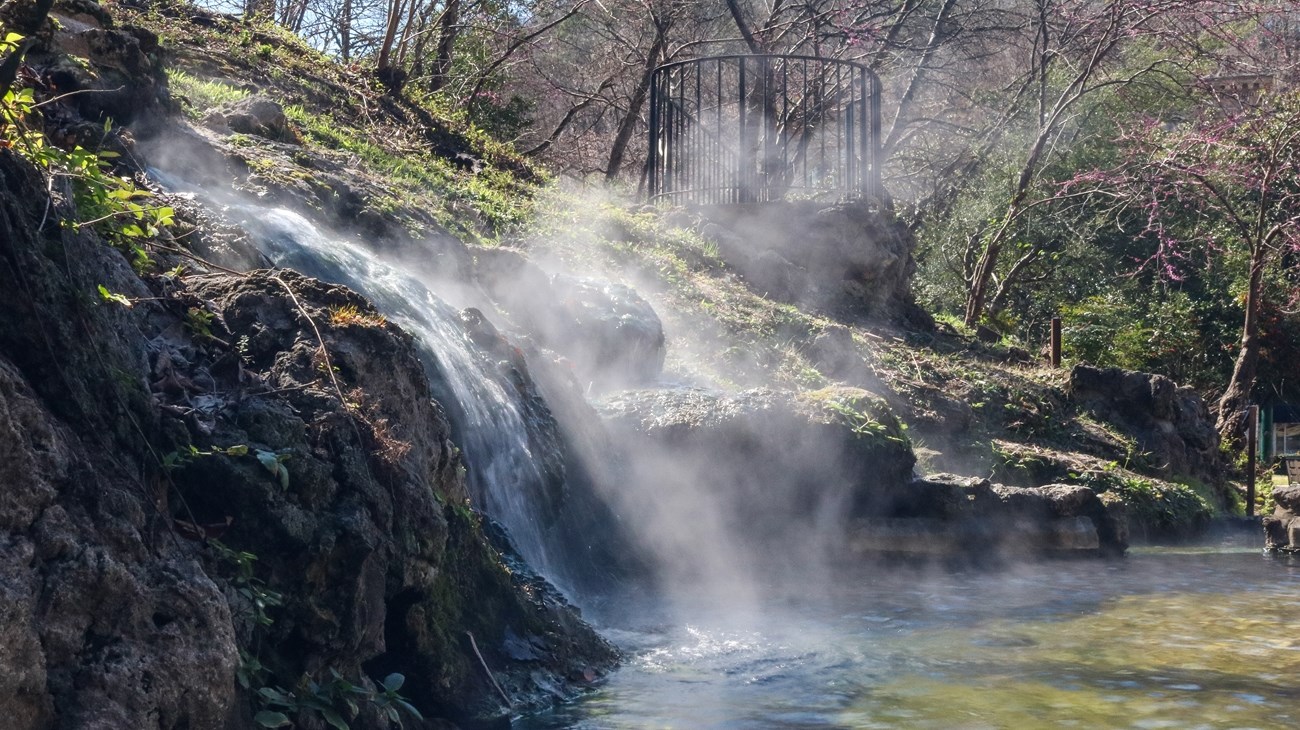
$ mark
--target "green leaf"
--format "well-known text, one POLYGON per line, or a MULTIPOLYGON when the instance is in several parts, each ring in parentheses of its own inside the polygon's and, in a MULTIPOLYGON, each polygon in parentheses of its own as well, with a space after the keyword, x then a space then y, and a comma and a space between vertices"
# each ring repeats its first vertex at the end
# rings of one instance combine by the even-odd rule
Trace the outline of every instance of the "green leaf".
POLYGON ((226 450, 226 454, 232 456, 246 456, 249 452, 249 446, 242 444, 230 446, 226 450))
POLYGON ((261 465, 274 476, 277 476, 283 468, 277 456, 274 452, 258 449, 256 452, 256 457, 261 465))
POLYGON ((99 295, 103 301, 116 303, 128 308, 133 304, 129 298, 121 294, 109 291, 105 286, 101 284, 97 288, 99 295))
POLYGON ((275 688, 269 687, 263 687, 258 690, 258 694, 263 698, 269 702, 278 705, 291 707, 294 703, 292 698, 285 693, 275 688))
POLYGON ((350 730, 350 726, 335 710, 328 708, 322 708, 318 710, 327 723, 338 730, 350 730))
POLYGON ((420 711, 407 701, 400 699, 396 703, 413 717, 419 720, 423 720, 424 719, 420 711))
POLYGON ((390 692, 396 692, 404 685, 405 678, 403 674, 394 672, 385 677, 381 684, 390 692))
POLYGON ((293 724, 284 713, 269 711, 261 711, 256 714, 254 718, 255 722, 262 727, 269 728, 277 728, 290 726, 293 724))

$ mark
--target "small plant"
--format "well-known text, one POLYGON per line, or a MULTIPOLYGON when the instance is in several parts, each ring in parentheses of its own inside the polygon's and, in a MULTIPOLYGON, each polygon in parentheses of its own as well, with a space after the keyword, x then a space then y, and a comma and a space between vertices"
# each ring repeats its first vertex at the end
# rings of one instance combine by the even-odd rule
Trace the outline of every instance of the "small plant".
POLYGON ((162 467, 169 472, 175 469, 183 467, 201 457, 217 455, 238 456, 245 456, 250 452, 247 445, 239 444, 227 447, 217 447, 204 451, 191 444, 184 449, 173 451, 163 455, 162 467))
POLYGON ((337 327, 352 325, 368 327, 383 327, 386 323, 386 318, 381 314, 368 314, 361 312, 355 305, 349 304, 341 306, 330 306, 329 311, 329 319, 331 324, 337 327))
POLYGON ((838 416, 845 425, 858 437, 904 444, 909 443, 905 434, 894 428, 889 424, 875 418, 865 410, 860 410, 848 402, 842 399, 832 398, 823 402, 823 406, 838 416))
POLYGON ((993 475, 1011 479, 1026 479, 1031 482, 1041 482, 1040 478, 1049 467, 1048 462, 1041 456, 1031 451, 1021 451, 1004 445, 995 440, 990 445, 993 461, 993 475))
POLYGON ((280 453, 258 449, 255 455, 259 462, 271 475, 277 479, 282 489, 287 491, 289 487, 289 472, 284 463, 291 455, 287 453, 280 453))
POLYGON ((184 326, 196 337, 207 339, 215 339, 211 329, 212 322, 214 321, 214 314, 198 307, 189 307, 186 312, 184 326))
POLYGON ((276 687, 263 687, 257 692, 266 709, 257 713, 255 720, 261 727, 272 728, 287 727, 293 724, 291 716, 309 713, 317 715, 336 730, 351 730, 349 722, 360 714, 360 703, 372 703, 386 720, 401 727, 403 714, 422 721, 424 716, 399 692, 405 681, 404 674, 390 673, 375 690, 345 679, 337 670, 330 668, 330 680, 323 682, 304 676, 292 692, 276 687))
POLYGON ((269 671, 262 663, 258 657, 241 648, 239 650, 240 662, 236 670, 236 678, 238 683, 243 689, 250 690, 255 687, 264 686, 269 676, 269 671))
POLYGON ((255 576, 253 567, 257 558, 256 554, 232 549, 217 540, 212 540, 208 543, 222 560, 234 568, 236 574, 229 580, 237 593, 248 601, 253 611, 252 618, 257 626, 266 627, 274 623, 268 611, 283 604, 283 597, 280 593, 269 588, 265 582, 255 576))
POLYGON ((127 308, 131 308, 133 304, 132 300, 122 294, 111 292, 102 284, 96 287, 102 301, 111 303, 115 303, 127 308))
MULTIPOLYGON (((92 227, 129 257, 137 272, 144 272, 153 264, 145 247, 147 239, 157 236, 160 229, 174 225, 174 210, 167 206, 148 206, 139 202, 152 196, 149 191, 137 187, 129 177, 117 177, 109 172, 118 153, 104 150, 91 151, 79 146, 67 151, 50 144, 40 128, 39 107, 32 88, 8 89, 0 103, 0 145, 17 151, 52 177, 70 180, 74 201, 80 220, 62 220, 61 224, 70 228, 92 227)), ((22 37, 10 33, 0 45, 6 48, 15 46, 22 37)), ((103 129, 105 138, 112 132, 112 120, 106 120, 103 129)))

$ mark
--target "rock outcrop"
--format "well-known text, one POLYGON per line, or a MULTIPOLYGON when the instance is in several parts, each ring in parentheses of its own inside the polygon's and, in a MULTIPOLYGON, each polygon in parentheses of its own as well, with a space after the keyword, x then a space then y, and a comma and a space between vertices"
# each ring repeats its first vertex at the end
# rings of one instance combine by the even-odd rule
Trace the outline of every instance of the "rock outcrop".
POLYGON ((1005 558, 1078 552, 1120 555, 1128 546, 1127 518, 1122 503, 1108 502, 1091 489, 1080 485, 1054 484, 1031 488, 1010 487, 979 478, 935 474, 913 480, 895 501, 893 514, 860 520, 854 523, 849 546, 859 553, 940 555, 975 562, 1005 558))
MULTIPOLYGON (((609 667, 616 655, 554 590, 528 571, 468 508, 459 456, 410 339, 354 293, 287 272, 213 276, 134 273, 126 258, 90 232, 49 223, 76 213, 27 193, 44 188, 41 178, 9 150, 0 150, 0 362, 0 595, 0 678, 0 707, 10 728, 80 727, 247 728, 258 710, 287 710, 305 727, 322 719, 310 709, 268 705, 267 687, 300 699, 309 679, 328 684, 335 672, 363 693, 392 672, 406 676, 401 692, 430 718, 424 727, 445 727, 438 719, 480 720, 540 707, 571 696, 609 667)), ((361 702, 353 727, 384 727, 377 704, 361 702)))
POLYGON ((903 428, 878 398, 864 390, 845 388, 801 394, 763 389, 732 393, 690 388, 624 391, 604 398, 597 406, 608 430, 604 471, 598 480, 615 512, 636 516, 631 528, 641 547, 657 557, 661 571, 679 571, 685 566, 714 564, 715 569, 761 570, 774 573, 822 558, 841 549, 844 525, 851 516, 888 510, 896 488, 909 481, 914 459, 903 428))
POLYGON ((231 132, 255 135, 274 141, 290 143, 298 141, 297 134, 288 120, 280 104, 263 95, 253 95, 232 102, 208 113, 203 120, 206 125, 231 132))
POLYGON ((1300 484, 1274 488, 1272 494, 1275 505, 1274 513, 1262 519, 1266 538, 1266 549, 1288 552, 1300 552, 1300 484))
POLYGON ((57 143, 95 148, 114 143, 113 136, 105 134, 105 122, 111 120, 116 124, 132 124, 141 132, 153 127, 173 108, 160 55, 159 39, 154 33, 138 26, 117 24, 99 4, 90 0, 58 0, 44 23, 31 16, 34 3, 12 1, 0 6, 0 17, 8 31, 17 31, 36 40, 24 59, 26 72, 45 94, 59 97, 59 101, 43 108, 48 133, 57 143))
POLYGON ((788 558, 859 558, 869 555, 923 555, 974 563, 1005 558, 1068 553, 1118 555, 1128 548, 1128 521, 1122 503, 1107 499, 1087 486, 1055 484, 1025 489, 947 474, 913 478, 914 456, 905 432, 883 401, 865 390, 841 387, 797 394, 762 389, 732 394, 689 388, 630 391, 606 396, 597 407, 609 430, 607 459, 623 469, 602 479, 617 492, 608 496, 617 509, 639 516, 631 531, 657 554, 681 554, 681 560, 702 562, 729 542, 742 548, 735 553, 759 556, 765 571, 777 572, 788 558))
POLYGON ((700 232, 717 243, 721 256, 759 290, 776 299, 826 309, 855 311, 880 320, 910 316, 915 308, 910 291, 910 278, 916 266, 911 254, 915 244, 909 231, 886 213, 873 212, 865 203, 827 204, 810 202, 767 203, 760 207, 732 206, 709 211, 700 232))
POLYGON ((477 279, 519 329, 544 347, 556 351, 568 359, 578 379, 600 390, 647 384, 660 375, 665 357, 665 337, 662 324, 651 306, 634 290, 619 284, 558 274, 549 276, 519 252, 503 248, 481 248, 475 250, 477 279))
POLYGON ((1164 475, 1189 477, 1215 487, 1223 486, 1225 479, 1225 465, 1218 449, 1219 439, 1203 399, 1191 388, 1179 386, 1164 376, 1112 368, 1101 369, 1079 364, 1071 371, 1069 391, 1071 401, 1084 410, 1134 436, 1146 462, 1164 475))

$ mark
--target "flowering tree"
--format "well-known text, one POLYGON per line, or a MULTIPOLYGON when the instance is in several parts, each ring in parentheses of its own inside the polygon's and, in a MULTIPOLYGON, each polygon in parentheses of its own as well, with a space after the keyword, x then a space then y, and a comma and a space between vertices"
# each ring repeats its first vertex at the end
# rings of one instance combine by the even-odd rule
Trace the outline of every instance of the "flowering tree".
MULTIPOLYGON (((1245 410, 1254 384, 1261 351, 1260 320, 1266 276, 1290 257, 1300 256, 1300 91, 1269 95, 1231 115, 1217 108, 1207 110, 1199 120, 1170 127, 1152 122, 1128 138, 1130 155, 1121 173, 1122 186, 1108 195, 1128 195, 1130 204, 1142 207, 1156 249, 1150 263, 1158 267, 1164 276, 1177 279, 1192 259, 1187 253, 1194 248, 1220 260, 1244 259, 1247 268, 1241 297, 1243 312, 1240 347, 1229 383, 1219 403, 1218 428, 1225 442, 1239 447, 1245 426, 1245 410)), ((1300 295, 1300 286, 1292 280, 1292 300, 1300 295)))
POLYGON ((1214 0, 1115 0, 1100 3, 1089 0, 1037 0, 1029 4, 1036 19, 1025 26, 1032 34, 1031 56, 1010 109, 1019 112, 1022 104, 1029 104, 1034 126, 1003 212, 994 221, 971 232, 967 242, 965 323, 974 326, 985 314, 989 300, 1003 298, 1025 263, 1018 260, 1001 282, 995 284, 995 275, 1003 252, 1020 219, 1035 205, 1035 186, 1052 150, 1069 148, 1063 140, 1070 130, 1069 122, 1078 109, 1097 92, 1137 82, 1148 74, 1165 73, 1198 54, 1205 39, 1225 39, 1221 30, 1254 12, 1244 4, 1214 0), (1143 49, 1146 40, 1158 43, 1165 52, 1134 62, 1133 49, 1143 49))

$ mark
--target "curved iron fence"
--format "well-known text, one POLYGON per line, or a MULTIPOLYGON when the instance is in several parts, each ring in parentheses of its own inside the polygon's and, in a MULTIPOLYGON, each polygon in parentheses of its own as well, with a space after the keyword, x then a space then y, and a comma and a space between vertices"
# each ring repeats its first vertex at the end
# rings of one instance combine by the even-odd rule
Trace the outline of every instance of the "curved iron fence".
POLYGON ((853 62, 797 55, 724 55, 671 63, 658 67, 652 74, 646 184, 650 201, 712 205, 763 202, 828 194, 844 197, 880 195, 880 81, 866 66, 853 62))

